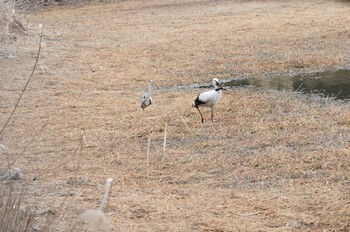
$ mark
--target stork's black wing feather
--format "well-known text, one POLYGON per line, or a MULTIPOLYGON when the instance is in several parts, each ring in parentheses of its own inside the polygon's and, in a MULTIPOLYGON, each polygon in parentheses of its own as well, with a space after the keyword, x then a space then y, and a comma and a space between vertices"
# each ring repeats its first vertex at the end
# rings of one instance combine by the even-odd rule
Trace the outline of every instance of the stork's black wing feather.
POLYGON ((199 99, 199 94, 195 100, 194 107, 198 108, 199 105, 204 104, 206 103, 204 102, 199 99))

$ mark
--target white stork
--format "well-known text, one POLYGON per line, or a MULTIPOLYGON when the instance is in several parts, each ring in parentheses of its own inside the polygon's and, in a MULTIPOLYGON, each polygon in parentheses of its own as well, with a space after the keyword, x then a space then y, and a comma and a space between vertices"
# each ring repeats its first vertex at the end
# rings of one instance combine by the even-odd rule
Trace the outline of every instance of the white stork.
POLYGON ((142 95, 141 100, 141 107, 144 111, 144 107, 145 108, 151 105, 152 103, 152 96, 151 98, 152 90, 152 80, 149 80, 148 83, 148 93, 144 93, 146 94, 142 95))
POLYGON ((222 90, 225 90, 219 82, 220 81, 216 78, 215 77, 212 81, 213 85, 214 85, 215 89, 204 92, 199 94, 195 100, 194 104, 191 106, 197 108, 199 113, 201 117, 201 122, 203 123, 204 121, 203 116, 199 109, 199 107, 210 107, 211 109, 211 120, 213 123, 214 113, 214 107, 219 101, 222 96, 222 90))

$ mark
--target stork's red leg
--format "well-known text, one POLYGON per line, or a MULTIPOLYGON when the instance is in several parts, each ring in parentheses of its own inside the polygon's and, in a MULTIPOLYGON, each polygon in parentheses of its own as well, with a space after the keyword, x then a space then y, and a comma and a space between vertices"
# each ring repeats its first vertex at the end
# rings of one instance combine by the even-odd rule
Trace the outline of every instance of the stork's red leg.
POLYGON ((201 112, 200 113, 199 107, 196 107, 201 117, 201 123, 204 123, 204 119, 201 112))

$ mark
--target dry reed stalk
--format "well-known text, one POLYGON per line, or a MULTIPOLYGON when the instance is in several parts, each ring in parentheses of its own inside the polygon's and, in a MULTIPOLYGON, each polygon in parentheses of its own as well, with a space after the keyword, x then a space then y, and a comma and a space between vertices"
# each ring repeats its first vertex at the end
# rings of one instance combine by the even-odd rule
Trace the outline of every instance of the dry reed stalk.
POLYGON ((0 136, 2 134, 12 117, 16 110, 22 98, 25 91, 26 91, 27 87, 31 80, 33 76, 37 66, 39 59, 41 49, 43 34, 43 28, 41 24, 41 31, 39 43, 36 59, 34 65, 32 69, 32 71, 19 97, 13 109, 10 114, 10 115, 3 126, 0 132, 0 136))
POLYGON ((108 200, 112 184, 113 180, 113 178, 109 177, 111 178, 107 178, 105 186, 105 192, 100 205, 99 210, 103 211, 106 204, 108 200))
POLYGON ((165 123, 164 134, 163 149, 163 153, 162 162, 164 162, 166 149, 167 135, 167 128, 168 124, 167 122, 165 123))
POLYGON ((89 209, 85 211, 79 216, 79 220, 89 225, 89 229, 92 231, 111 231, 113 227, 113 224, 103 212, 104 207, 107 203, 109 196, 113 180, 114 179, 110 177, 106 180, 104 196, 103 197, 99 208, 97 209, 89 209))
POLYGON ((23 212, 20 208, 22 200, 22 195, 19 197, 13 196, 11 192, 7 199, 0 195, 0 231, 24 232, 30 231, 33 223, 34 212, 30 211, 28 208, 23 212))
POLYGON ((149 177, 150 167, 150 152, 151 136, 151 131, 148 138, 147 152, 146 156, 147 154, 147 177, 149 177))

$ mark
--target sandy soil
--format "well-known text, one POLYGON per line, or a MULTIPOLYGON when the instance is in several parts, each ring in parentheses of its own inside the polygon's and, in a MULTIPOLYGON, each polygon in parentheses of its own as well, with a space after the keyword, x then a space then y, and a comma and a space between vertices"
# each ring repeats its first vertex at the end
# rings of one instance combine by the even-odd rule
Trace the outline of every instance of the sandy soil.
MULTIPOLYGON (((282 73, 307 72, 348 66, 350 61, 350 24, 349 3, 337 1, 241 1, 151 0, 147 1, 123 1, 107 4, 47 8, 29 15, 30 35, 18 38, 16 43, 2 44, 0 56, 0 94, 1 98, 0 125, 5 123, 33 67, 37 51, 40 31, 38 24, 44 24, 42 51, 37 69, 12 119, 0 138, 0 142, 11 150, 10 160, 25 173, 24 179, 11 183, 16 191, 25 191, 24 205, 36 208, 35 225, 36 231, 67 231, 74 230, 77 216, 88 208, 97 208, 102 197, 104 182, 108 176, 115 179, 105 213, 114 224, 115 231, 350 231, 350 150, 350 108, 348 104, 292 93, 238 88, 225 92, 222 100, 216 108, 216 123, 209 122, 210 111, 203 109, 206 121, 202 126, 197 111, 190 106, 201 89, 176 87, 199 83, 210 83, 212 78, 227 79, 237 77, 267 76, 282 73), (154 80, 154 104, 143 112, 139 104, 139 98, 146 89, 148 79, 154 80), (164 154, 163 148, 164 128, 167 123, 167 146, 164 154), (151 139, 149 160, 146 158, 149 135, 151 139)), ((6 167, 6 156, 1 155, 1 168, 6 167)), ((2 184, 3 189, 9 189, 10 184, 2 184)))

